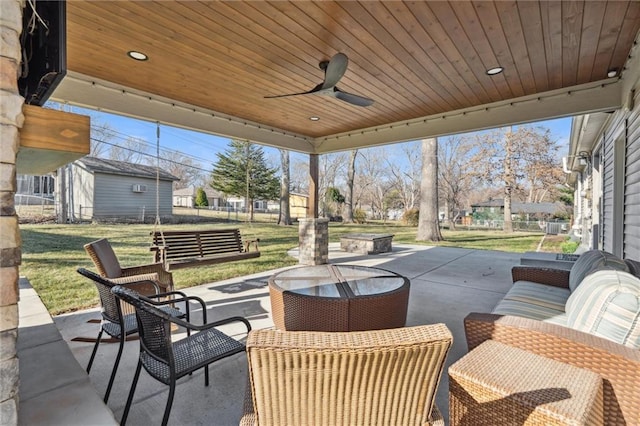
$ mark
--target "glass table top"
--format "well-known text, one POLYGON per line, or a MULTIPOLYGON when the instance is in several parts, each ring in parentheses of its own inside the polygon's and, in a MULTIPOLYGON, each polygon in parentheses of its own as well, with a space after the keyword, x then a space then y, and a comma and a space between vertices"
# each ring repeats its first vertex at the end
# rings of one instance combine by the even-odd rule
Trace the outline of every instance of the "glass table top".
POLYGON ((352 265, 318 265, 316 266, 306 266, 290 269, 274 275, 269 281, 281 290, 310 296, 329 297, 353 297, 380 294, 396 290, 402 287, 408 280, 404 277, 395 273, 378 268, 352 265))

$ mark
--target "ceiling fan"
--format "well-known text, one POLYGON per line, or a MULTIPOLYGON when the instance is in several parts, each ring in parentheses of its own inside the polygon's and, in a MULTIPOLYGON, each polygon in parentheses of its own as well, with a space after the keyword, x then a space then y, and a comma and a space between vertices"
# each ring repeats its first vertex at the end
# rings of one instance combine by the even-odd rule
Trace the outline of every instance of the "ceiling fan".
POLYGON ((371 99, 342 91, 336 85, 345 73, 348 65, 348 59, 346 55, 342 53, 337 53, 328 61, 323 61, 319 63, 319 67, 325 72, 325 76, 324 81, 316 86, 312 89, 306 92, 288 94, 271 96, 265 96, 265 98, 276 98, 301 95, 316 94, 331 96, 354 105, 364 107, 372 105, 375 102, 371 99))

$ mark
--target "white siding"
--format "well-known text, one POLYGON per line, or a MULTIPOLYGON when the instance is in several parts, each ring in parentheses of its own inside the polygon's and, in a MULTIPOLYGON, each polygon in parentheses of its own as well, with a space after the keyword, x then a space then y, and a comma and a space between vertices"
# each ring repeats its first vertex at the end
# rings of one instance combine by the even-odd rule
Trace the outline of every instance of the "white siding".
POLYGON ((76 219, 90 219, 93 217, 94 191, 94 176, 83 168, 77 167, 72 167, 73 192, 74 190, 73 202, 74 204, 73 209, 76 219))

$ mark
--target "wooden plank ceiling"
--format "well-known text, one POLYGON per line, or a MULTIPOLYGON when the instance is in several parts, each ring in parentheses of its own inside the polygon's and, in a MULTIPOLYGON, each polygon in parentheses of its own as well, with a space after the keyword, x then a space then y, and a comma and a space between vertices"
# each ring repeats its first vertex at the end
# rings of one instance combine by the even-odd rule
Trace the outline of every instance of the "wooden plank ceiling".
POLYGON ((606 79, 609 70, 622 70, 640 26, 640 1, 536 1, 420 2, 200 1, 68 1, 67 6, 68 70, 188 104, 313 138, 424 117, 606 79), (327 96, 310 95, 268 99, 264 96, 308 91, 324 79, 318 61, 330 59, 337 51, 348 55, 349 67, 337 86, 342 90, 376 100, 371 107, 357 107, 327 96), (126 55, 131 49, 148 54, 149 60, 137 63, 126 55), (504 66, 504 72, 493 77, 486 74, 487 68, 504 66), (312 115, 321 118, 316 123, 309 120, 312 115))

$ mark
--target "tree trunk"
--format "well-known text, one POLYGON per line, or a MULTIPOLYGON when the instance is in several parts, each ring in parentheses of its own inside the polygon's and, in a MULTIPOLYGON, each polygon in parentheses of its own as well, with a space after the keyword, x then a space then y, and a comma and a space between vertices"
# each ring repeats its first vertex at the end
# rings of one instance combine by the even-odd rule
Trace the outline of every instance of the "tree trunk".
POLYGON ((278 224, 282 226, 291 225, 290 206, 290 194, 289 190, 290 186, 290 164, 289 151, 284 149, 280 149, 281 165, 282 169, 280 203, 280 212, 278 220, 278 224))
POLYGON ((443 239, 439 229, 438 212, 438 195, 437 178, 438 174, 437 165, 437 138, 429 138, 422 141, 422 173, 421 183, 419 221, 416 240, 421 241, 440 241, 443 239))
POLYGON ((344 223, 354 223, 353 200, 354 183, 355 171, 355 163, 358 152, 357 148, 356 150, 351 150, 350 161, 349 159, 347 178, 347 190, 345 200, 345 214, 344 223))
POLYGON ((513 132, 512 129, 506 134, 506 147, 504 169, 505 186, 504 207, 504 225, 503 230, 508 233, 512 233, 513 231, 511 200, 514 184, 512 164, 513 151, 512 140, 513 132))

